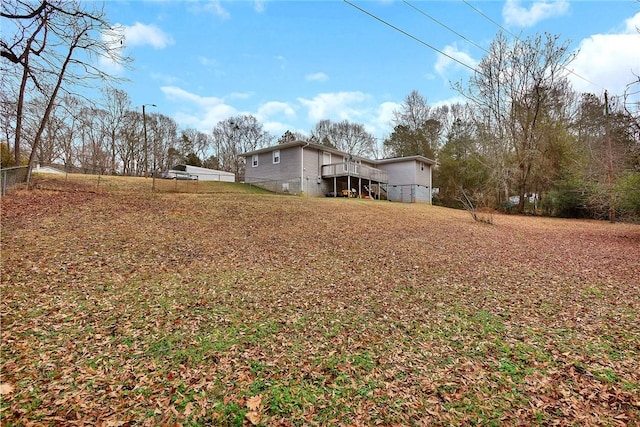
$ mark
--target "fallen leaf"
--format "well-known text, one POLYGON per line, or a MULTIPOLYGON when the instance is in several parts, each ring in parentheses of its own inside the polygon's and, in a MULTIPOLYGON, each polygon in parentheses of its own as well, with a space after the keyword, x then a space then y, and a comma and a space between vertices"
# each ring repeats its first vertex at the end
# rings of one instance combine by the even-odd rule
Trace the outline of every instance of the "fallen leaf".
POLYGON ((250 411, 246 413, 245 417, 250 421, 252 425, 256 425, 258 424, 260 420, 260 416, 258 412, 254 411, 250 411))
POLYGON ((12 384, 8 383, 3 383, 1 384, 0 385, 0 395, 4 395, 11 394, 14 390, 14 388, 12 384))
POLYGON ((257 395, 248 399, 246 403, 247 408, 251 410, 252 411, 258 410, 262 405, 262 395, 257 395))
POLYGON ((187 417, 192 414, 194 406, 194 402, 190 402, 185 405, 185 406, 183 414, 186 418, 187 417))

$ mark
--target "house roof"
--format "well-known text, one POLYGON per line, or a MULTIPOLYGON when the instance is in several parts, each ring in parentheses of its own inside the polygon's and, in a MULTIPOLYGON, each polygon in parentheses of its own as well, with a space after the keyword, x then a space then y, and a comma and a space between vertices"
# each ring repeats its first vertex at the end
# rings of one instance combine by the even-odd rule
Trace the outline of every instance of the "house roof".
POLYGON ((438 162, 421 155, 415 155, 411 156, 398 157, 383 159, 375 160, 374 162, 379 165, 382 164, 396 163, 410 161, 420 161, 427 164, 434 165, 438 162))
MULTIPOLYGON (((323 145, 300 140, 289 142, 271 146, 248 152, 241 155, 244 157, 248 157, 257 154, 269 152, 278 149, 283 149, 300 146, 308 147, 308 146, 318 150, 328 152, 345 156, 349 156, 350 154, 334 148, 323 145)), ((436 161, 420 155, 411 156, 399 157, 383 159, 372 159, 356 156, 352 156, 353 159, 358 160, 362 160, 370 163, 379 164, 384 164, 411 161, 421 161, 427 164, 435 165, 436 161)))
POLYGON ((198 171, 202 173, 217 174, 222 175, 235 176, 235 174, 231 172, 224 171, 213 169, 201 167, 190 165, 179 164, 172 167, 170 171, 174 171, 183 172, 188 168, 193 171, 198 171))
MULTIPOLYGON (((243 157, 253 156, 252 155, 270 152, 277 149, 283 149, 300 146, 306 147, 310 147, 319 151, 323 151, 332 153, 337 154, 349 156, 349 153, 344 152, 328 146, 311 142, 299 140, 294 141, 271 146, 255 150, 242 154, 243 157)), ((371 162, 372 160, 357 156, 351 156, 355 159, 364 160, 371 162)))

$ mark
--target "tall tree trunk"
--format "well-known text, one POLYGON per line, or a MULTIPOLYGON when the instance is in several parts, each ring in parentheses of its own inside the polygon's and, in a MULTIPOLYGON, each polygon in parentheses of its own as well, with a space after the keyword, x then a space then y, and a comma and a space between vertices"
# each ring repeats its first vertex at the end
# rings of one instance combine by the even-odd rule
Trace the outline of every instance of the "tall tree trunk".
POLYGON ((43 133, 56 101, 57 95, 64 79, 66 70, 71 60, 73 52, 78 45, 79 40, 82 36, 83 32, 80 32, 69 46, 69 50, 60 70, 57 77, 56 83, 50 98, 49 98, 42 120, 34 138, 28 162, 29 170, 27 180, 27 184, 30 181, 32 164, 35 155, 43 133))

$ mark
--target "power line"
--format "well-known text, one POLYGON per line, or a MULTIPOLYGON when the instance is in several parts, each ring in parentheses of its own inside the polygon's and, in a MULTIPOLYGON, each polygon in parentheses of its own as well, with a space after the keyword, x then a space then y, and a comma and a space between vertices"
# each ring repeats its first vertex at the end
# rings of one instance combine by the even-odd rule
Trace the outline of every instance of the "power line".
MULTIPOLYGON (((463 0, 463 2, 477 13, 498 27, 502 30, 510 35, 519 41, 523 42, 518 35, 516 35, 491 18, 487 15, 477 8, 470 4, 468 0, 463 0)), ((560 65, 564 70, 572 74, 588 83, 593 85, 601 89, 606 90, 604 87, 582 76, 576 72, 572 69, 566 68, 568 67, 564 65, 560 65)))
POLYGON ((514 34, 494 20, 472 5, 466 0, 463 0, 464 3, 476 12, 494 24, 513 37, 519 40, 520 40, 519 36, 518 36, 514 34))
POLYGON ((490 52, 487 49, 466 37, 445 24, 430 15, 406 0, 403 0, 404 3, 420 13, 446 29, 460 37, 478 48, 488 53, 490 52))
POLYGON ((352 3, 348 0, 342 0, 346 3, 358 10, 395 30, 421 44, 443 55, 467 68, 476 73, 483 74, 471 66, 440 50, 428 43, 394 25, 358 6, 352 3))

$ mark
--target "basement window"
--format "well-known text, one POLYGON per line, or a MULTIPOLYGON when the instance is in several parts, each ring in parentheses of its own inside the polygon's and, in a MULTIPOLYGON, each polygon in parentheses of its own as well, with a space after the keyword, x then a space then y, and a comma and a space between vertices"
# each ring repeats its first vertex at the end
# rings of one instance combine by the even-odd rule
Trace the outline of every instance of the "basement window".
POLYGON ((280 150, 274 150, 273 153, 273 164, 279 164, 280 162, 280 150))
POLYGON ((256 154, 252 155, 252 167, 258 167, 258 156, 259 155, 256 154))

